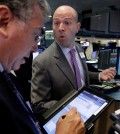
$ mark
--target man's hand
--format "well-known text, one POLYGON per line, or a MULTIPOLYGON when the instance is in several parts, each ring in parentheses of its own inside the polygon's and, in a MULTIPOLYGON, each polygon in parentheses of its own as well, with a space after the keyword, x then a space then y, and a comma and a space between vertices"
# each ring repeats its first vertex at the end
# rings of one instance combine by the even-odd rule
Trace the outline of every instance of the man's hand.
POLYGON ((56 134, 85 134, 86 129, 85 128, 84 123, 80 116, 80 113, 76 111, 78 110, 75 108, 71 108, 70 111, 63 116, 61 117, 60 118, 57 123, 56 130, 56 134))
POLYGON ((114 78, 116 74, 116 69, 113 67, 110 68, 105 70, 101 72, 100 73, 100 80, 103 81, 108 81, 112 79, 114 79, 114 78))

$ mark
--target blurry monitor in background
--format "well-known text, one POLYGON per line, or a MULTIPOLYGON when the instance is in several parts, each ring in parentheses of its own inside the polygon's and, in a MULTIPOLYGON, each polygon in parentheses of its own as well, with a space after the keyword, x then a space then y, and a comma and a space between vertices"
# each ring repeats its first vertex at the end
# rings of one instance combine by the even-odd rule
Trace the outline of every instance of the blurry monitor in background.
POLYGON ((110 66, 110 59, 111 49, 103 49, 105 50, 101 50, 99 51, 98 60, 98 69, 99 69, 103 70, 109 68, 110 66))
POLYGON ((99 51, 100 47, 100 43, 93 42, 92 44, 93 46, 93 51, 99 51))
POLYGON ((117 54, 113 55, 112 54, 111 52, 110 61, 110 67, 116 67, 117 59, 117 54))
POLYGON ((93 51, 92 53, 92 57, 90 57, 94 60, 98 59, 98 52, 97 51, 93 51))
MULTIPOLYGON (((117 59, 118 56, 116 55, 118 55, 117 52, 112 53, 114 52, 111 50, 110 61, 110 67, 116 67, 117 59)), ((116 48, 116 52, 117 50, 119 48, 116 48)))
POLYGON ((117 43, 115 42, 108 42, 108 47, 111 49, 115 49, 117 47, 117 43))
POLYGON ((117 73, 117 77, 120 78, 120 48, 118 46, 117 53, 117 58, 116 67, 117 73))
POLYGON ((100 44, 100 50, 103 49, 109 49, 109 47, 105 44, 100 44))
POLYGON ((33 59, 45 50, 45 48, 40 48, 35 52, 33 52, 33 59))
POLYGON ((108 42, 108 48, 111 49, 112 53, 117 53, 117 43, 115 42, 108 42))

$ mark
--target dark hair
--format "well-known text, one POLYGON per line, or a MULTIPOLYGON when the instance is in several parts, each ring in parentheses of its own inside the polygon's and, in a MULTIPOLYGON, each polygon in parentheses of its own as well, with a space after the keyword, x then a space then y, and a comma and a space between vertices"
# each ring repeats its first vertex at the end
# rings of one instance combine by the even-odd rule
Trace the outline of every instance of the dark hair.
POLYGON ((0 5, 4 5, 8 6, 11 11, 14 15, 16 17, 23 20, 28 20, 30 18, 33 11, 33 9, 35 5, 39 5, 40 8, 43 13, 44 17, 45 17, 45 21, 49 20, 48 19, 49 14, 50 16, 50 8, 46 0, 0 0, 0 5))

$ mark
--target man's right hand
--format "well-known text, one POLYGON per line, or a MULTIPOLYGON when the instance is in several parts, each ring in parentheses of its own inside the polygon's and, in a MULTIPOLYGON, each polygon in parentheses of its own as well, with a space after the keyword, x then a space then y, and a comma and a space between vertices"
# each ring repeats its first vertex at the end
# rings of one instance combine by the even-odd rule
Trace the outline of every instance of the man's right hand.
POLYGON ((78 110, 75 108, 71 108, 69 112, 68 112, 63 116, 61 116, 57 123, 56 128, 56 134, 85 134, 85 130, 86 131, 84 123, 80 116, 80 113, 76 111, 78 110))

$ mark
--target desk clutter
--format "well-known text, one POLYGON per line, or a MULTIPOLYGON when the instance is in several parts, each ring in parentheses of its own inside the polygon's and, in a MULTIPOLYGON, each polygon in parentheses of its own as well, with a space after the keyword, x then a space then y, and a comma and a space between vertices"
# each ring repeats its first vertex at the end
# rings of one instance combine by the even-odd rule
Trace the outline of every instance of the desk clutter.
POLYGON ((120 101, 120 84, 118 83, 114 83, 104 82, 100 85, 92 85, 90 86, 91 88, 100 92, 107 95, 108 96, 109 96, 115 100, 118 101, 120 101))
POLYGON ((90 87, 105 94, 118 91, 120 88, 120 86, 116 84, 112 83, 103 82, 103 84, 101 85, 90 85, 90 87))

